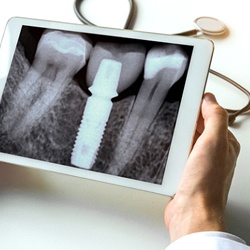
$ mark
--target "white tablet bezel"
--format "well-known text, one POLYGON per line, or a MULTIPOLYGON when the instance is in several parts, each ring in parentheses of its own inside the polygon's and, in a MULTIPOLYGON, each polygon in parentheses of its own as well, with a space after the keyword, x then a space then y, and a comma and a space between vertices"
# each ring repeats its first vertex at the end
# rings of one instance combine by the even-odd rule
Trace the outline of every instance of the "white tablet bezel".
POLYGON ((120 177, 56 164, 3 153, 0 153, 0 162, 4 162, 22 166, 41 169, 51 171, 113 184, 171 196, 176 192, 184 166, 189 154, 192 142, 200 107, 201 100, 203 95, 213 52, 213 43, 209 40, 201 39, 150 33, 127 30, 121 30, 66 23, 15 17, 9 20, 2 41, 0 49, 0 101, 3 92, 5 83, 14 53, 21 29, 23 25, 29 26, 40 27, 86 33, 124 37, 151 41, 173 43, 193 46, 193 51, 180 107, 177 118, 164 176, 163 181, 161 185, 120 177))

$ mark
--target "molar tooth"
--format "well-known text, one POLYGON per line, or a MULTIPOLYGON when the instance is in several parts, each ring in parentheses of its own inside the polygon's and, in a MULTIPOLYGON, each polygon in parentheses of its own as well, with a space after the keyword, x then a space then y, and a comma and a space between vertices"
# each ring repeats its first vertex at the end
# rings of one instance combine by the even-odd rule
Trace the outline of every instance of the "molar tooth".
POLYGON ((181 78, 187 66, 187 57, 184 51, 179 46, 171 45, 156 45, 148 53, 146 57, 144 73, 144 79, 130 114, 124 126, 113 158, 107 172, 118 175, 121 174, 127 163, 130 162, 134 154, 141 144, 146 132, 154 120, 159 110, 162 105, 167 94, 172 85, 181 78))
POLYGON ((180 69, 180 71, 176 71, 176 75, 172 78, 172 82, 175 83, 180 77, 183 73, 180 72, 184 72, 186 63, 184 59, 184 55, 183 54, 179 54, 179 51, 174 52, 174 54, 162 56, 162 49, 160 46, 156 46, 151 50, 150 50, 148 54, 145 62, 145 66, 144 79, 151 79, 155 77, 156 77, 156 75, 168 65, 168 69, 180 69))
POLYGON ((81 123, 72 154, 71 160, 71 164, 81 168, 90 169, 95 161, 105 128, 107 122, 113 105, 111 99, 134 83, 142 71, 144 63, 146 50, 145 47, 134 44, 121 44, 98 42, 92 51, 87 69, 87 84, 92 94, 92 96, 88 98, 81 123))
POLYGON ((57 30, 46 30, 42 36, 38 44, 34 62, 32 66, 41 74, 45 74, 49 71, 51 66, 55 72, 55 76, 58 76, 59 80, 61 80, 64 78, 72 78, 86 63, 90 55, 92 47, 91 41, 89 39, 86 35, 77 33, 69 32, 65 32, 57 30))
POLYGON ((85 54, 86 52, 85 45, 82 40, 80 36, 70 33, 59 31, 56 31, 52 32, 46 32, 42 38, 44 41, 43 45, 46 45, 54 47, 57 51, 66 54, 68 53, 77 55, 81 56, 83 61, 86 62, 86 58, 85 54))
POLYGON ((40 120, 56 102, 66 87, 72 80, 73 76, 84 66, 90 54, 92 46, 90 41, 87 36, 83 36, 77 33, 63 32, 55 30, 45 30, 38 43, 36 52, 33 63, 22 81, 18 85, 12 103, 12 107, 9 113, 4 118, 4 123, 8 124, 9 128, 12 132, 12 136, 22 136, 24 132, 28 132, 30 128, 40 121, 40 120), (17 113, 18 117, 14 119, 17 113))

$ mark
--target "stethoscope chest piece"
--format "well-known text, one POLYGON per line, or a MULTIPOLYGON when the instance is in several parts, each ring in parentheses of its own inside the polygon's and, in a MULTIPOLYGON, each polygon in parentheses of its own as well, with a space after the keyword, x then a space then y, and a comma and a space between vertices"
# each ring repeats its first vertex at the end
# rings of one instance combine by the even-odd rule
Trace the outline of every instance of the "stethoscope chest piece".
POLYGON ((221 21, 215 18, 211 17, 204 16, 202 17, 197 18, 194 20, 194 24, 197 29, 204 34, 209 35, 213 35, 211 36, 217 35, 221 35, 225 33, 226 29, 226 25, 221 21))

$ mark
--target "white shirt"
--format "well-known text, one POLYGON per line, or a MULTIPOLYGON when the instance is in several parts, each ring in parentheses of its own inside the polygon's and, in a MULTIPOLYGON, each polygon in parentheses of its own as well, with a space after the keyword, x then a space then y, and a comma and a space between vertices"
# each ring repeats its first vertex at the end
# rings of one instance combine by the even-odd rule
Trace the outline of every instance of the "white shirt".
POLYGON ((182 237, 170 244, 166 249, 167 250, 183 250, 181 249, 204 250, 250 250, 250 247, 246 245, 245 241, 234 235, 228 233, 220 232, 198 232, 200 233, 195 233, 188 235, 182 237))

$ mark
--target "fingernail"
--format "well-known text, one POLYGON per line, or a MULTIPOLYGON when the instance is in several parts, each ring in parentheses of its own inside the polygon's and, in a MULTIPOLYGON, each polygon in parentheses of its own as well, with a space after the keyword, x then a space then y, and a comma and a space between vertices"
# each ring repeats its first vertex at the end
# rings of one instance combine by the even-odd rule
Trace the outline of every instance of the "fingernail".
POLYGON ((206 93, 203 98, 205 101, 217 103, 217 101, 215 97, 212 93, 206 93))

